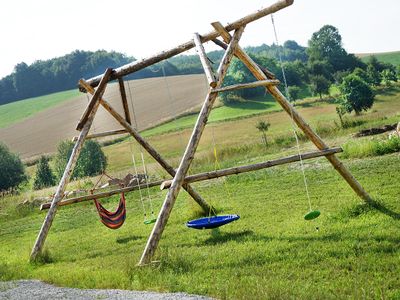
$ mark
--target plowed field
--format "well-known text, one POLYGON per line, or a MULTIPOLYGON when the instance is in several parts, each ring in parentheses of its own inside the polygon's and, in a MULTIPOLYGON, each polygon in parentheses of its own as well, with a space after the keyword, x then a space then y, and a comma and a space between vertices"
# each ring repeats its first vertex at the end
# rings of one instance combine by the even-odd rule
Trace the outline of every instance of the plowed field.
MULTIPOLYGON (((127 96, 132 116, 132 102, 137 118, 138 129, 142 130, 153 126, 200 105, 203 101, 207 91, 206 83, 203 75, 188 75, 184 76, 177 76, 135 80, 126 83, 127 96)), ((27 158, 46 153, 51 153, 55 151, 58 143, 62 140, 69 139, 78 134, 75 127, 88 102, 87 96, 83 93, 82 96, 57 106, 38 113, 31 117, 8 127, 0 129, 0 141, 4 142, 11 150, 20 154, 21 158, 27 158)), ((98 132, 121 128, 119 124, 100 106, 91 131, 98 132)), ((121 102, 117 84, 110 84, 107 88, 104 98, 108 101, 123 115, 121 102)))

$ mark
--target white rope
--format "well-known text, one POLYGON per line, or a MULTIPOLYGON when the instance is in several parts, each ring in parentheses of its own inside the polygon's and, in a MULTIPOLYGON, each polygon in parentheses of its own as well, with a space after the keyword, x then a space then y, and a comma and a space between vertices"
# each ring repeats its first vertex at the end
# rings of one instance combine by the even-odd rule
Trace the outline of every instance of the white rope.
MULTIPOLYGON (((139 150, 140 152, 143 169, 144 171, 146 188, 147 192, 147 196, 149 201, 151 211, 151 215, 154 216, 154 213, 152 201, 150 193, 150 189, 148 180, 148 176, 145 162, 143 152, 142 146, 140 144, 139 146, 139 150)), ((132 143, 130 143, 130 148, 132 155, 137 183, 143 208, 145 217, 146 217, 146 211, 144 205, 144 203, 140 186, 139 175, 132 149, 132 143)), ((138 130, 137 119, 133 103, 133 96, 131 89, 130 83, 128 80, 128 87, 132 112, 134 123, 135 129, 138 130)))
MULTIPOLYGON (((307 197, 310 211, 312 210, 311 203, 308 186, 307 179, 305 174, 304 163, 302 159, 300 148, 300 145, 298 137, 296 130, 293 114, 293 107, 291 103, 290 103, 291 119, 292 128, 293 130, 296 141, 297 149, 300 160, 301 170, 302 170, 303 180, 307 197)), ((290 102, 290 98, 288 88, 288 86, 285 74, 281 52, 279 45, 279 43, 277 33, 273 16, 273 14, 271 14, 271 19, 273 27, 276 45, 278 50, 278 55, 280 64, 285 87, 285 92, 286 96, 289 101, 290 102)))

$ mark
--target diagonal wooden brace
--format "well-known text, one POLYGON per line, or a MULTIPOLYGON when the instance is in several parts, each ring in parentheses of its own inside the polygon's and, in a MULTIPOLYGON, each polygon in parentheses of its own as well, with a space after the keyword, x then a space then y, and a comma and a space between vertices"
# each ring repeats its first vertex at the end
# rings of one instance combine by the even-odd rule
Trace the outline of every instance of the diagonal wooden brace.
MULTIPOLYGON (((100 103, 120 124, 124 127, 126 131, 132 135, 135 139, 171 176, 175 176, 176 172, 174 168, 170 165, 164 159, 144 138, 139 134, 137 130, 132 127, 132 125, 127 122, 108 102, 101 98, 100 103)), ((189 194, 202 208, 206 212, 212 211, 213 209, 189 184, 185 184, 184 188, 189 194)), ((83 80, 80 80, 79 85, 87 91, 92 94, 94 93, 94 88, 89 85, 88 83, 83 80)))
MULTIPOLYGON (((296 124, 315 145, 319 150, 323 150, 329 148, 327 144, 319 137, 299 114, 276 86, 266 86, 266 90, 272 95, 285 111, 286 111, 296 124)), ((332 155, 325 156, 331 164, 346 181, 355 192, 360 197, 367 203, 371 203, 373 199, 371 197, 364 189, 358 181, 333 153, 332 155)), ((268 79, 267 77, 260 68, 241 48, 237 48, 236 53, 237 55, 255 77, 259 80, 264 80, 268 79)), ((211 24, 218 31, 226 42, 231 41, 231 36, 222 25, 221 23, 217 22, 211 24)))

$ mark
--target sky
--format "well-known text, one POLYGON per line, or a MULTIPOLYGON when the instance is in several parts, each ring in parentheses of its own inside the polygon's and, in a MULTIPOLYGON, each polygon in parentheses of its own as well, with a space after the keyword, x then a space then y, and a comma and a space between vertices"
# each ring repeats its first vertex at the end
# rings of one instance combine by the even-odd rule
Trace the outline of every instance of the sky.
MULTIPOLYGON (((257 10, 268 6, 276 2, 271 0, 248 0, 244 1, 224 0, 148 0, 144 1, 122 0, 70 0, 66 1, 48 0, 15 0, 0 2, 0 24, 2 40, 0 51, 0 78, 10 74, 17 63, 24 62, 30 64, 37 60, 44 60, 62 56, 75 50, 95 51, 100 49, 117 51, 138 59, 148 57, 161 51, 169 49, 192 39, 194 32, 207 33, 212 30, 210 22, 219 21, 225 25, 257 10)), ((294 40, 305 47, 313 32, 317 31, 326 23, 338 28, 342 38, 344 48, 351 53, 374 53, 400 50, 400 40, 397 32, 400 27, 400 0, 295 0, 293 5, 276 13, 274 17, 280 44, 287 40, 294 40)), ((272 44, 274 40, 271 18, 268 16, 247 26, 240 42, 241 46, 272 44)), ((213 46, 206 45, 206 51, 214 50, 213 46)), ((195 54, 194 49, 187 54, 195 54)))

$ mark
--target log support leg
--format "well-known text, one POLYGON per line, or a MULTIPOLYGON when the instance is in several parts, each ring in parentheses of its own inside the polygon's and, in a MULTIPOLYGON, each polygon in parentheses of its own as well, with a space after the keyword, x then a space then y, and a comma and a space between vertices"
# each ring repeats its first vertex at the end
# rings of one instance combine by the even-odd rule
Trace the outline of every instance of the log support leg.
POLYGON ((69 182, 78 158, 86 137, 87 136, 99 105, 99 100, 102 96, 106 87, 109 78, 112 72, 112 69, 107 69, 103 76, 98 88, 91 99, 90 103, 92 103, 91 108, 88 108, 87 113, 87 117, 82 125, 82 129, 76 142, 57 189, 52 201, 51 205, 36 240, 30 256, 31 261, 34 261, 42 251, 45 241, 57 211, 59 202, 63 197, 66 187, 69 182))
MULTIPOLYGON (((165 199, 163 205, 156 222, 150 235, 140 260, 139 265, 146 265, 151 261, 168 220, 173 207, 187 172, 194 157, 194 155, 198 145, 213 105, 217 96, 217 93, 209 93, 206 98, 202 107, 183 157, 175 175, 171 186, 165 199)), ((244 29, 244 26, 235 31, 234 35, 223 57, 220 65, 218 69, 217 83, 215 87, 217 88, 221 86, 229 65, 244 29)))

